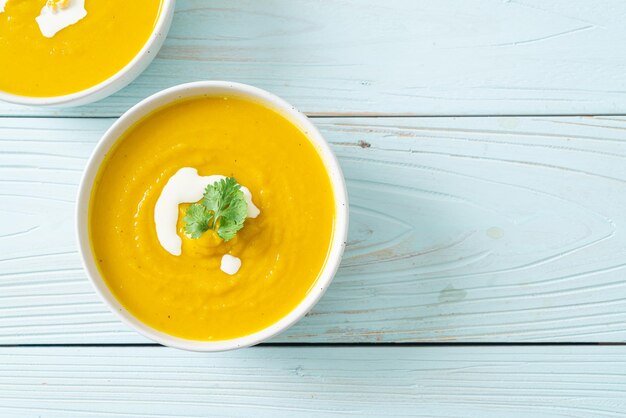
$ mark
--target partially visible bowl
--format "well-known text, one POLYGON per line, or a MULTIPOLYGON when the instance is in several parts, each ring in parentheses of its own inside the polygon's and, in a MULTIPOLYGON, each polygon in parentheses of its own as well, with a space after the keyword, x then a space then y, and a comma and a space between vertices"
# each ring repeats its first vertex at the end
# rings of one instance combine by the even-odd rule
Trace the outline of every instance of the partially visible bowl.
POLYGON ((144 71, 158 53, 166 37, 170 27, 175 7, 175 0, 162 0, 160 12, 152 33, 142 48, 131 61, 116 73, 107 79, 87 89, 66 95, 47 97, 34 97, 18 95, 6 92, 0 90, 0 100, 12 103, 31 106, 50 107, 71 107, 83 105, 103 99, 118 91, 130 83, 144 71))
POLYGON ((348 201, 345 181, 339 164, 328 144, 307 117, 282 99, 266 91, 244 84, 221 81, 204 81, 179 85, 154 94, 133 107, 124 114, 112 125, 99 142, 88 162, 79 187, 76 212, 76 228, 80 254, 88 276, 98 294, 108 307, 124 322, 145 336, 161 344, 182 349, 211 352, 229 350, 254 345, 266 340, 285 330, 305 315, 320 299, 330 284, 338 268, 345 247, 348 228, 348 201), (334 203, 334 216, 333 233, 325 263, 314 284, 304 298, 298 305, 279 321, 255 333, 228 340, 202 341, 179 338, 154 329, 133 316, 114 296, 100 273, 95 260, 89 234, 89 209, 92 192, 99 170, 107 154, 127 130, 151 113, 183 98, 225 96, 238 97, 256 102, 280 114, 304 133, 316 150, 322 161, 330 180, 334 203))

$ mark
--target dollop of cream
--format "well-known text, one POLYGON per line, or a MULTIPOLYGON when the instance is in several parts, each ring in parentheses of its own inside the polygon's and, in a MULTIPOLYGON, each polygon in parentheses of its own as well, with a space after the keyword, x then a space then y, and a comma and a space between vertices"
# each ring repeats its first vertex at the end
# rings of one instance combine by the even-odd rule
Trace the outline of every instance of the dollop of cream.
POLYGON ((84 18, 88 14, 84 6, 85 0, 48 0, 42 9, 39 16, 35 18, 44 37, 51 38, 56 35, 56 33, 69 26, 76 23, 84 18))
POLYGON ((227 274, 232 275, 236 274, 239 270, 242 264, 240 259, 236 257, 232 256, 226 253, 222 258, 220 267, 223 272, 227 274))
POLYGON ((0 13, 3 13, 5 11, 5 7, 8 1, 9 0, 0 0, 0 13))
MULTIPOLYGON (((182 239, 177 233, 177 224, 179 211, 178 205, 182 203, 193 203, 202 199, 206 187, 224 178, 222 175, 199 176, 196 168, 185 167, 178 170, 168 181, 162 191, 156 203, 154 213, 154 221, 158 239, 162 247, 172 255, 180 256, 182 252, 182 239)), ((248 209, 247 218, 255 218, 261 213, 252 201, 252 195, 246 187, 241 187, 248 209)))

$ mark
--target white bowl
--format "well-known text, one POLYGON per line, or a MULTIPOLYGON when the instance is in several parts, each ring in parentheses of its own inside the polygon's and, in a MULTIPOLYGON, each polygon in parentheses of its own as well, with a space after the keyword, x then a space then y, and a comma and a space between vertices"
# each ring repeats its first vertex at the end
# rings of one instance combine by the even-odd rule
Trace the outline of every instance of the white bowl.
POLYGON ((167 346, 196 351, 224 351, 254 345, 270 338, 285 330, 299 320, 316 304, 330 284, 339 265, 345 246, 348 228, 348 202, 345 182, 338 161, 325 140, 307 117, 282 99, 261 89, 244 84, 220 81, 201 81, 176 86, 157 93, 140 102, 125 113, 109 128, 97 145, 88 163, 79 187, 76 212, 76 228, 80 254, 88 276, 101 298, 121 320, 148 338, 167 346), (300 129, 315 147, 322 159, 330 177, 335 201, 335 220, 333 236, 327 261, 315 284, 304 299, 288 314, 276 323, 256 333, 235 339, 216 341, 199 341, 180 338, 156 330, 137 319, 124 308, 111 292, 102 277, 96 265, 90 244, 88 218, 90 196, 96 175, 107 153, 127 129, 147 115, 167 104, 183 98, 203 96, 222 96, 224 95, 235 96, 254 101, 276 111, 300 129))
POLYGON ((100 100, 111 95, 126 86, 141 74, 148 66, 157 54, 165 39, 170 27, 175 7, 175 0, 163 0, 159 16, 152 33, 142 48, 129 63, 112 76, 96 85, 84 90, 67 95, 46 97, 33 97, 17 95, 0 91, 0 100, 23 105, 47 107, 71 107, 83 105, 100 100))

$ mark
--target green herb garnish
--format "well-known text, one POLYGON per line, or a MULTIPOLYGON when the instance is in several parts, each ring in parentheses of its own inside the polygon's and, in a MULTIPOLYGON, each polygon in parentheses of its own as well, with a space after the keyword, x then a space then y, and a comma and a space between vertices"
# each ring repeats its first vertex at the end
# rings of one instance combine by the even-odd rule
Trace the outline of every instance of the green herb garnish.
POLYGON ((216 231, 219 237, 226 241, 231 240, 243 226, 247 215, 247 205, 241 187, 233 176, 218 181, 206 187, 202 201, 188 207, 183 218, 185 233, 193 239, 197 239, 205 232, 210 229, 216 231))

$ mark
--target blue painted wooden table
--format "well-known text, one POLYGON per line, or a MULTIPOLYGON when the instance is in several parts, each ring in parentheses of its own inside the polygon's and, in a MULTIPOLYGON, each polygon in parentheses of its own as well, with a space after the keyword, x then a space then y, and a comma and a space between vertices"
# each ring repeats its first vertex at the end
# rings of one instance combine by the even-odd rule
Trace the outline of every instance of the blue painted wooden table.
POLYGON ((618 0, 470 0, 466 1, 370 0, 179 0, 172 30, 157 59, 136 82, 107 100, 85 107, 64 110, 36 109, 0 103, 0 417, 135 416, 255 416, 404 415, 432 417, 619 416, 626 414, 626 158, 626 2, 618 0), (339 273, 325 297, 304 320, 267 344, 233 353, 207 355, 177 351, 151 344, 115 319, 93 293, 79 262, 73 231, 74 200, 80 173, 100 136, 120 113, 145 96, 174 84, 201 79, 226 79, 256 85, 281 95, 311 116, 336 151, 347 178, 351 203, 350 243, 339 273))

